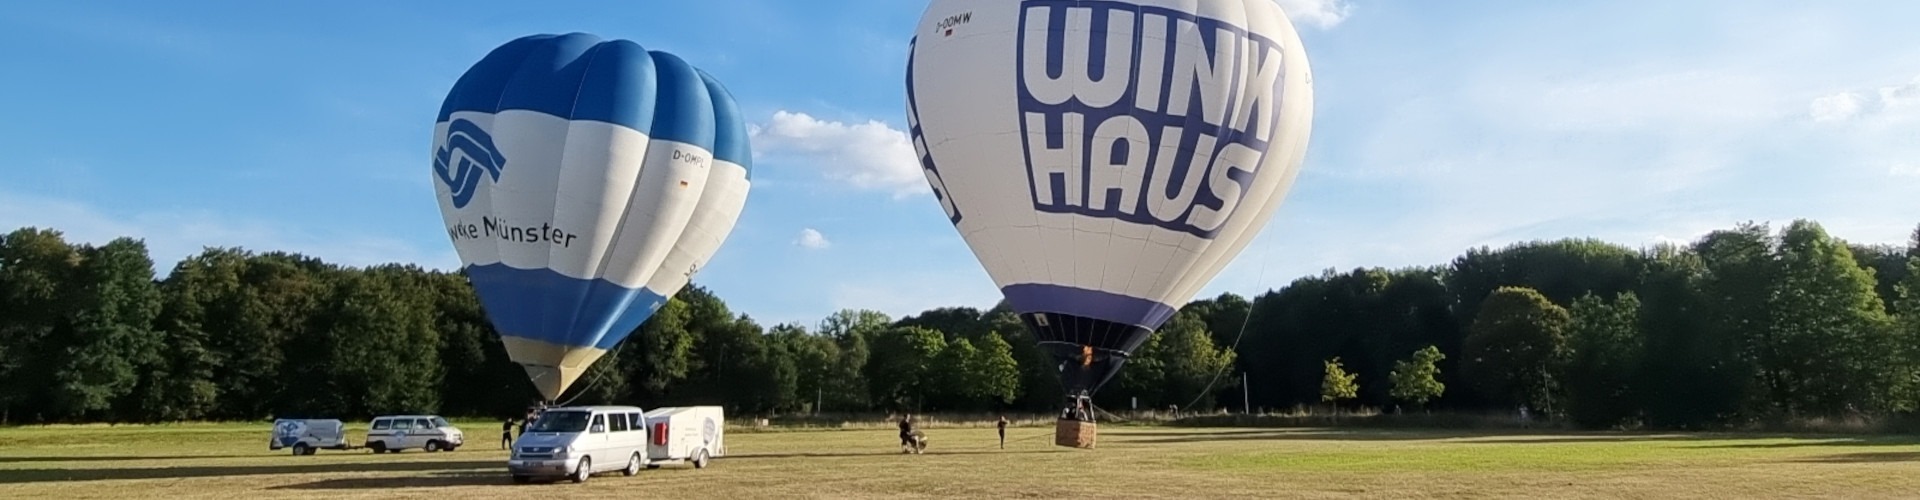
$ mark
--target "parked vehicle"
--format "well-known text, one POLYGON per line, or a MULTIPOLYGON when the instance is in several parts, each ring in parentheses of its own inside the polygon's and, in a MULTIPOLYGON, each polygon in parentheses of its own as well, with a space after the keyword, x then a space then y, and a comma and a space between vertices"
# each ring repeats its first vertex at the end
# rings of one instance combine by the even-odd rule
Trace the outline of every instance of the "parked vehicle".
POLYGON ((328 449, 343 450, 351 448, 345 437, 344 426, 340 420, 334 419, 276 419, 273 425, 273 432, 269 444, 269 450, 279 450, 283 448, 290 448, 293 455, 312 455, 319 449, 328 449))
POLYGON ((668 463, 690 463, 696 468, 705 468, 713 457, 725 456, 723 408, 716 406, 693 406, 657 408, 645 414, 649 425, 649 468, 668 463))
POLYGON ((376 417, 370 425, 365 446, 377 453, 396 452, 417 447, 427 452, 452 451, 464 444, 464 433, 439 416, 427 415, 397 415, 376 417))
POLYGON ((593 473, 619 471, 628 476, 636 475, 643 468, 655 468, 667 463, 691 463, 696 467, 706 467, 710 458, 724 455, 724 422, 722 409, 714 406, 661 408, 648 412, 633 406, 586 406, 547 408, 516 444, 508 462, 509 471, 516 482, 525 483, 535 478, 569 478, 574 482, 585 482, 593 473))

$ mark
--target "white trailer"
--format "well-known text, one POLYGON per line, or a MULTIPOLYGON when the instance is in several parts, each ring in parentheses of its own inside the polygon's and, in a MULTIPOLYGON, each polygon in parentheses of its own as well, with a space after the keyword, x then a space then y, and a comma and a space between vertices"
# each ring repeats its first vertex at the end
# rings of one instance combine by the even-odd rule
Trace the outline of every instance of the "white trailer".
POLYGON ((352 448, 346 440, 342 422, 336 419, 277 419, 274 423, 273 432, 269 444, 269 450, 279 450, 283 448, 291 448, 294 455, 313 455, 317 449, 328 449, 343 450, 352 448))
POLYGON ((705 468, 710 459, 725 456, 726 452, 724 437, 724 411, 720 406, 659 407, 645 413, 649 429, 648 457, 650 468, 669 463, 690 463, 697 468, 705 468))

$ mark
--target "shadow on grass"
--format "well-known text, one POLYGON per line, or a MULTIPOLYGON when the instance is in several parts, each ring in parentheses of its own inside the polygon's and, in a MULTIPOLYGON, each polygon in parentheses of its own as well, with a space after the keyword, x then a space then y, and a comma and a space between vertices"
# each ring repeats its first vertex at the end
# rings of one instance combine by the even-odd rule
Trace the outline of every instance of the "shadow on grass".
MULTIPOLYGON (((842 452, 838 453, 818 452, 758 454, 730 454, 721 460, 789 459, 794 458, 835 458, 910 455, 897 451, 885 451, 881 452, 842 452)), ((1062 448, 1055 450, 1028 450, 1008 451, 995 449, 983 450, 963 450, 941 451, 934 449, 928 449, 923 455, 984 455, 1007 454, 1042 454, 1067 453, 1073 451, 1066 448, 1062 448)))
POLYGON ((339 463, 243 466, 188 466, 184 467, 87 469, 81 468, 53 469, 26 469, 0 470, 0 484, 44 482, 147 479, 168 479, 293 474, 379 472, 456 471, 503 467, 503 462, 499 460, 481 461, 437 461, 374 463, 339 463))
POLYGON ((1842 454, 1808 458, 1794 461, 1801 463, 1854 464, 1865 463, 1886 463, 1920 461, 1920 451, 1904 451, 1902 452, 1879 452, 1842 454))
MULTIPOLYGON (((1703 446, 1699 448, 1736 449, 1772 449, 1826 447, 1904 446, 1913 446, 1920 445, 1920 438, 1908 437, 1838 437, 1830 438, 1795 436, 1795 441, 1780 443, 1745 443, 1703 446)), ((1757 437, 1754 439, 1764 439, 1768 437, 1757 437)))
POLYGON ((0 456, 0 463, 66 462, 93 462, 162 460, 225 459, 248 458, 259 458, 263 455, 182 455, 178 456, 0 456))
POLYGON ((1831 437, 1785 434, 1708 433, 1656 433, 1547 431, 1535 434, 1522 431, 1409 430, 1297 428, 1177 432, 1117 431, 1101 432, 1103 436, 1127 437, 1126 442, 1153 444, 1273 440, 1336 441, 1370 441, 1463 440, 1459 444, 1539 445, 1590 443, 1633 443, 1781 439, 1793 439, 1797 441, 1782 443, 1743 443, 1699 446, 1700 448, 1753 449, 1771 448, 1920 445, 1920 437, 1831 437))
POLYGON ((272 490, 342 490, 365 489, 428 488, 475 486, 511 485, 513 483, 505 473, 486 474, 480 473, 439 473, 428 476, 356 478, 329 479, 307 483, 277 486, 266 488, 272 490))

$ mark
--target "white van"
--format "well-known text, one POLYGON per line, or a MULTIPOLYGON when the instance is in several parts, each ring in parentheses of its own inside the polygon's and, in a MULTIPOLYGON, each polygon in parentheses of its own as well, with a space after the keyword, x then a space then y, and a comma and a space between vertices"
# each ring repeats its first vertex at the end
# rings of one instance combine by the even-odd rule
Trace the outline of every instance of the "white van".
POLYGON ((376 417, 370 425, 365 446, 375 453, 391 452, 396 453, 408 448, 419 448, 428 452, 451 451, 464 444, 464 433, 439 416, 429 415, 396 415, 376 417))
POLYGON ((723 455, 721 410, 716 407, 662 408, 649 413, 632 406, 585 406, 546 409, 515 444, 507 466, 516 483, 526 483, 537 477, 567 477, 576 483, 586 481, 593 473, 619 471, 628 476, 637 474, 642 467, 653 468, 665 463, 690 462, 697 467, 705 467, 709 457, 723 455))
POLYGON ((291 448, 293 455, 313 455, 317 449, 348 449, 342 421, 332 419, 276 419, 273 425, 273 432, 269 445, 270 450, 279 450, 283 448, 291 448))

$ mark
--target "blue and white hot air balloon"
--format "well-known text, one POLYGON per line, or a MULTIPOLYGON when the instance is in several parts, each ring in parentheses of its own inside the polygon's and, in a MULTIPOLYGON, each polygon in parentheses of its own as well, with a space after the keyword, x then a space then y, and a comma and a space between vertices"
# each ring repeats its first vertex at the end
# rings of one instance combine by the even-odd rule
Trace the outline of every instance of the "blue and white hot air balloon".
POLYGON ((446 228, 487 314, 499 333, 513 362, 523 365, 535 385, 548 400, 556 399, 596 360, 627 336, 682 287, 720 247, 740 214, 749 190, 750 152, 746 127, 730 94, 713 78, 672 54, 647 50, 635 43, 577 33, 521 37, 494 49, 457 80, 437 117, 432 154, 434 184, 446 228))
POLYGON ((1306 149, 1312 114, 1312 80, 1298 34, 1274 0, 934 0, 916 29, 907 67, 908 124, 926 176, 941 206, 1005 297, 1058 362, 1069 406, 1089 397, 1118 371, 1129 355, 1231 261, 1260 231, 1290 189, 1306 149))

